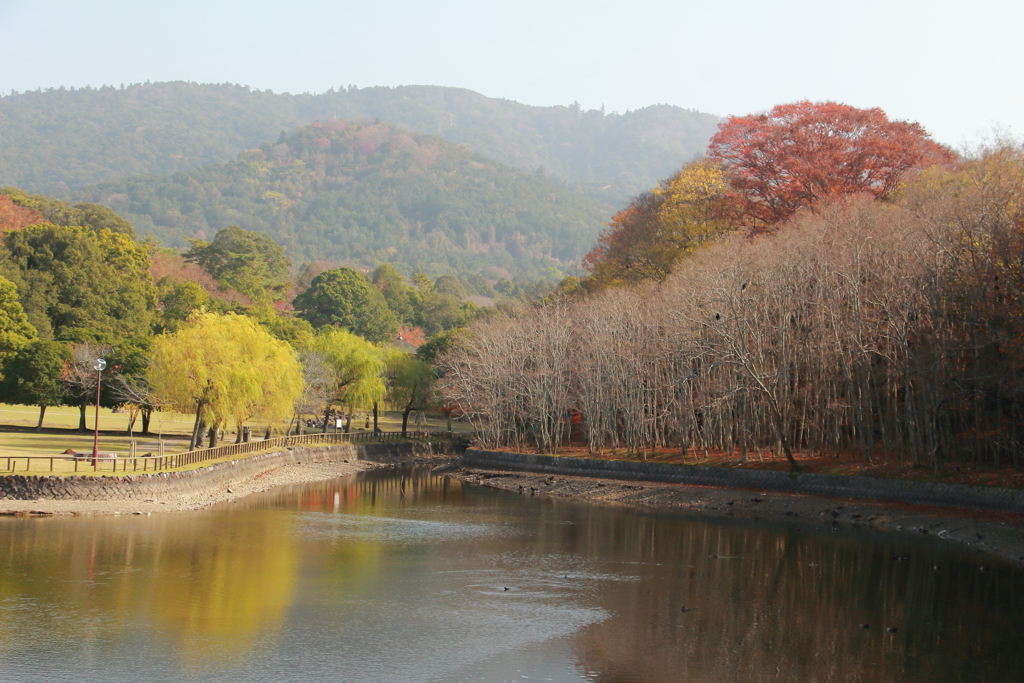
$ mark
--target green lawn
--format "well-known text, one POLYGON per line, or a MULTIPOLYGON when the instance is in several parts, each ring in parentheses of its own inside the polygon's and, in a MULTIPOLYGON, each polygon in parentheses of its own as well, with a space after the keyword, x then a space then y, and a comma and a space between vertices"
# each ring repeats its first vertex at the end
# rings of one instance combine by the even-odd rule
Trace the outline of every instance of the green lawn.
MULTIPOLYGON (((182 413, 154 413, 150 431, 172 435, 189 435, 192 427, 192 417, 182 413)), ((33 427, 38 424, 39 408, 34 406, 0 404, 0 424, 33 427)), ((77 428, 79 420, 79 412, 76 408, 61 406, 47 409, 42 426, 46 428, 77 428)), ((129 416, 125 413, 113 413, 111 409, 101 407, 99 418, 99 430, 127 430, 129 416)), ((90 430, 94 427, 95 409, 91 407, 87 412, 87 423, 90 430)), ((136 421, 136 429, 141 428, 141 419, 136 421)))

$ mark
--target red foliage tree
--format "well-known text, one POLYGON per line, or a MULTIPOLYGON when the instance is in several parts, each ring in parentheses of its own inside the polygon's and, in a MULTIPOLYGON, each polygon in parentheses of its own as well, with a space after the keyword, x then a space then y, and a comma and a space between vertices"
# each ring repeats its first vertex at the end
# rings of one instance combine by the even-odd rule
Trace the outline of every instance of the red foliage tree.
POLYGON ((750 218, 769 226, 789 217, 800 208, 819 201, 850 194, 867 193, 879 199, 888 196, 913 169, 952 164, 958 158, 951 150, 933 141, 920 125, 912 122, 890 121, 881 109, 860 109, 832 102, 817 103, 803 102, 775 106, 770 112, 728 119, 711 140, 708 155, 722 163, 728 173, 730 186, 740 207, 750 218))
POLYGON ((39 224, 43 222, 43 217, 40 212, 17 205, 8 196, 0 195, 0 236, 11 230, 18 230, 29 225, 39 224))

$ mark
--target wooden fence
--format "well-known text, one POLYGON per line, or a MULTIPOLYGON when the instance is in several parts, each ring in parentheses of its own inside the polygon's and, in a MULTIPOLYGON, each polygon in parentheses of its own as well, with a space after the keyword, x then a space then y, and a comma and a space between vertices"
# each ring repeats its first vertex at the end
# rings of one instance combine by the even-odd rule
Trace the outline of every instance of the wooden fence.
POLYGON ((371 443, 411 440, 450 439, 452 435, 448 432, 407 431, 403 437, 402 432, 359 432, 353 433, 335 432, 278 437, 262 440, 192 450, 174 454, 136 457, 119 457, 110 453, 101 453, 95 462, 90 454, 54 457, 46 456, 0 456, 6 459, 6 472, 32 472, 33 463, 44 465, 35 472, 67 473, 78 472, 81 464, 83 472, 155 472, 177 469, 203 462, 234 456, 280 449, 295 445, 326 445, 344 443, 371 443), (55 463, 66 465, 55 471, 55 463))

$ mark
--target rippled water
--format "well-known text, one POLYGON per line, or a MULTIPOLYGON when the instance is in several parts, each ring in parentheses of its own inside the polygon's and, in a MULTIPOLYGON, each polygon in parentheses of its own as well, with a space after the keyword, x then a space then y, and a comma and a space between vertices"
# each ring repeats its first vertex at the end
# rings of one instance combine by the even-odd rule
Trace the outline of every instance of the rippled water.
POLYGON ((816 531, 813 524, 776 524, 663 515, 521 496, 463 485, 417 471, 367 473, 320 484, 284 488, 201 512, 143 517, 0 519, 0 681, 314 681, 447 682, 470 681, 747 682, 780 681, 1020 681, 1024 673, 1024 571, 931 539, 858 529, 816 531))

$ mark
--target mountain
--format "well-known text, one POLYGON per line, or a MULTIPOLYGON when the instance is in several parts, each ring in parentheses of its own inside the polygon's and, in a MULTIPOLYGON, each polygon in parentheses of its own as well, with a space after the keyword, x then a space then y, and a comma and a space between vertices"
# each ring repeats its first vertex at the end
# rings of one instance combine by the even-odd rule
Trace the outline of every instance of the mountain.
POLYGON ((134 224, 140 236, 150 234, 171 246, 187 246, 186 237, 209 238, 228 224, 268 233, 296 262, 326 260, 369 265, 392 261, 410 273, 415 268, 431 274, 484 272, 496 268, 527 277, 541 276, 545 269, 574 265, 590 247, 613 207, 570 191, 538 174, 530 174, 477 155, 468 147, 386 123, 331 120, 310 125, 238 155, 234 160, 167 175, 134 176, 84 188, 75 197, 107 205, 134 224))
POLYGON ((622 114, 580 110, 579 105, 538 107, 488 97, 466 89, 429 86, 346 88, 315 95, 277 94, 241 86, 166 82, 115 88, 53 89, 0 96, 0 183, 60 196, 83 186, 138 174, 173 173, 225 161, 286 131, 316 121, 377 119, 469 145, 479 154, 531 173, 541 168, 567 185, 610 203, 619 203, 669 175, 685 161, 703 152, 720 119, 714 116, 669 105, 656 105, 622 114))

